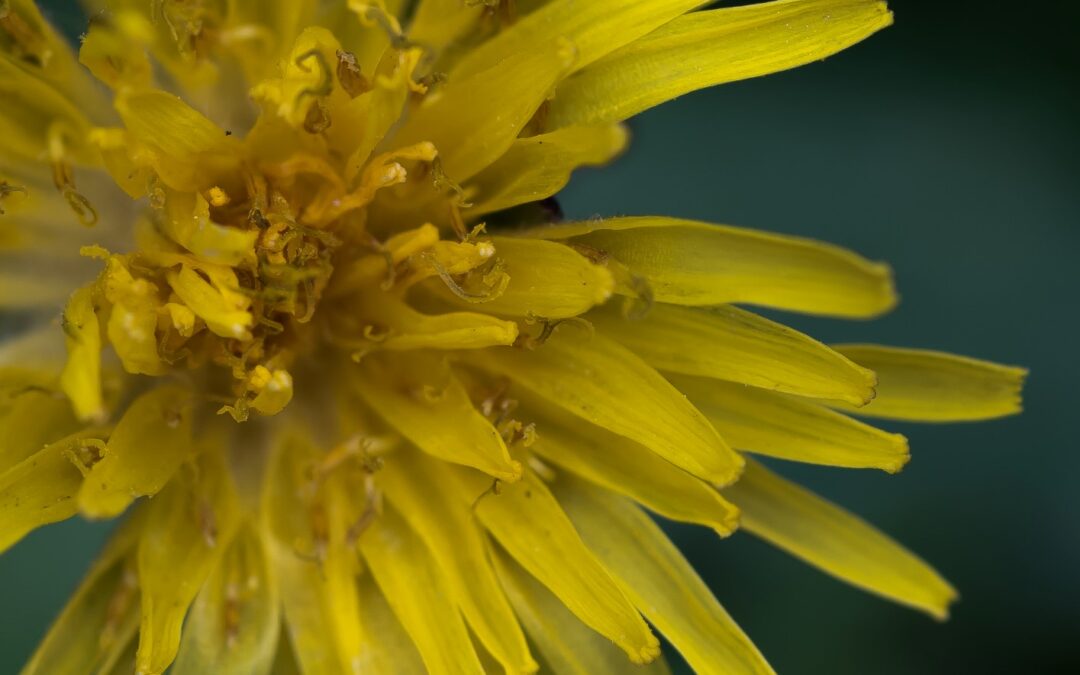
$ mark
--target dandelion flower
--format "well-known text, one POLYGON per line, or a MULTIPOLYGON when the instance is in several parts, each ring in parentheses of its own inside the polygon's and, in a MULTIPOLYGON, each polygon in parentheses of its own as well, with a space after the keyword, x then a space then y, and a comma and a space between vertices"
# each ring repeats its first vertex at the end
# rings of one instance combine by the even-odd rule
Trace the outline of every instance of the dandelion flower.
POLYGON ((819 61, 891 23, 885 3, 868 0, 785 0, 725 9, 702 9, 702 0, 99 0, 76 55, 29 0, 0 2, 0 280, 0 306, 26 320, 27 329, 0 345, 0 551, 40 526, 78 515, 96 520, 128 514, 24 670, 27 675, 86 673, 585 673, 666 672, 656 629, 701 673, 769 673, 770 667, 644 510, 729 534, 739 525, 840 579, 942 618, 955 592, 931 568, 862 521, 770 472, 746 453, 825 465, 898 471, 909 458, 906 439, 857 421, 856 416, 936 421, 983 419, 1017 412, 1023 371, 941 353, 858 345, 830 346, 744 309, 747 305, 851 319, 878 316, 896 303, 889 268, 842 249, 808 240, 663 217, 627 217, 563 223, 545 205, 579 166, 605 164, 628 143, 624 120, 681 93, 819 61))

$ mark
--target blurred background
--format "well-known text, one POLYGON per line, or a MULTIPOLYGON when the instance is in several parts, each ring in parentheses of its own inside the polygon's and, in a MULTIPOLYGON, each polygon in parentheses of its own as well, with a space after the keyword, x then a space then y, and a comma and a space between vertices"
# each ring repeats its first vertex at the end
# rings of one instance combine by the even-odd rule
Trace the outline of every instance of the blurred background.
MULTIPOLYGON (((580 172, 560 199, 567 216, 661 214, 769 229, 828 240, 893 264, 903 301, 896 313, 871 323, 854 323, 783 316, 783 320, 825 341, 870 341, 947 350, 1031 368, 1024 415, 988 423, 946 426, 882 425, 909 436, 914 459, 900 475, 784 465, 779 470, 865 517, 935 565, 961 592, 950 621, 942 624, 843 585, 743 533, 721 541, 708 531, 672 526, 671 533, 719 598, 781 674, 1080 673, 1080 452, 1072 426, 1080 403, 1080 314, 1080 190, 1080 50, 1075 35, 1080 9, 1072 0, 1020 3, 979 0, 891 0, 897 25, 836 57, 795 71, 689 95, 634 119, 632 150, 611 168, 580 172)), ((107 529, 75 520, 36 532, 1 558, 0 673, 16 672, 80 578, 107 529)), ((46 2, 59 22, 77 36, 81 20, 69 0, 46 2)))

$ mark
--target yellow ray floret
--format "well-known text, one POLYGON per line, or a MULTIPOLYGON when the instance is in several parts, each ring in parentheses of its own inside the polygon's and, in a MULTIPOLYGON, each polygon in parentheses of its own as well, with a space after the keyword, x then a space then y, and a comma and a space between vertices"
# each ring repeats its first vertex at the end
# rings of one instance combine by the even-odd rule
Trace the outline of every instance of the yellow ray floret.
POLYGON ((1004 366, 989 362, 936 351, 892 348, 869 345, 843 345, 836 349, 853 360, 877 372, 880 380, 877 396, 871 404, 852 412, 873 417, 934 422, 985 420, 1021 412, 1021 393, 1027 369, 1004 366))
POLYGON ((629 501, 595 489, 579 481, 560 478, 556 483, 556 494, 584 538, 619 581, 637 607, 680 651, 697 673, 719 675, 725 673, 756 673, 760 675, 774 672, 757 649, 714 598, 709 590, 656 524, 629 501))
POLYGON ((589 222, 560 224, 533 230, 529 234, 547 239, 566 239, 576 245, 585 245, 626 265, 648 282, 655 301, 697 306, 730 303, 746 303, 816 314, 861 318, 876 316, 892 308, 897 302, 890 269, 885 264, 874 263, 841 248, 804 239, 730 227, 659 217, 638 217, 589 222))
POLYGON ((925 612, 938 619, 946 619, 949 605, 958 597, 955 590, 931 567, 893 541, 850 513, 777 476, 755 462, 748 462, 746 472, 738 484, 723 493, 743 510, 743 525, 746 529, 844 581, 925 612))

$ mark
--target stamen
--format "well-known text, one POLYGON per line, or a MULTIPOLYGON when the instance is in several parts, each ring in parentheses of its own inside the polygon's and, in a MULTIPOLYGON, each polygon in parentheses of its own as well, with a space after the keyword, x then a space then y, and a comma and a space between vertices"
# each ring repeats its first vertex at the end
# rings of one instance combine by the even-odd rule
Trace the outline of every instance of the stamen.
POLYGON ((107 446, 104 440, 92 438, 76 440, 71 447, 66 448, 63 453, 81 473, 85 478, 91 470, 107 453, 107 446))
POLYGON ((595 334, 595 328, 592 323, 582 317, 571 317, 555 320, 547 319, 543 317, 530 316, 525 319, 527 324, 539 323, 541 327, 540 333, 535 336, 530 336, 523 333, 519 334, 514 346, 531 350, 543 345, 553 334, 556 329, 565 324, 576 325, 584 329, 589 337, 595 334))
POLYGON ((69 131, 62 122, 54 122, 48 130, 47 139, 48 152, 52 163, 52 171, 54 184, 72 209, 81 224, 88 227, 94 226, 98 221, 98 214, 87 198, 76 190, 72 167, 65 161, 66 147, 62 136, 69 131))
POLYGON ((399 23, 395 17, 389 14, 381 4, 356 0, 350 0, 349 8, 359 16, 362 21, 369 24, 374 23, 386 33, 390 39, 391 46, 395 49, 401 51, 414 46, 403 33, 399 23))
POLYGON ((441 157, 435 156, 431 162, 431 166, 433 178, 433 185, 436 190, 440 192, 447 188, 456 194, 457 200, 457 205, 462 208, 468 208, 474 205, 466 201, 464 189, 447 175, 443 168, 441 157))
POLYGON ((29 194, 28 190, 24 187, 18 185, 10 184, 5 180, 0 180, 0 215, 4 215, 6 213, 3 207, 3 200, 13 193, 20 193, 27 197, 29 194))
POLYGON ((502 492, 502 483, 501 479, 495 478, 490 487, 476 497, 471 506, 471 510, 475 512, 481 501, 490 496, 499 496, 502 492))
POLYGON ((373 89, 371 82, 363 75, 355 54, 339 49, 336 53, 338 60, 336 74, 341 87, 352 99, 373 89))
POLYGON ((381 491, 376 488, 373 472, 366 470, 364 478, 365 500, 364 508, 357 520, 348 528, 346 535, 346 543, 353 547, 360 537, 382 512, 383 497, 381 491))
POLYGON ((504 293, 510 282, 510 277, 505 271, 505 266, 501 261, 496 259, 490 271, 483 275, 482 280, 487 286, 486 290, 479 292, 470 292, 463 288, 440 262, 432 256, 424 256, 450 291, 460 298, 471 303, 480 303, 489 302, 498 298, 504 293))

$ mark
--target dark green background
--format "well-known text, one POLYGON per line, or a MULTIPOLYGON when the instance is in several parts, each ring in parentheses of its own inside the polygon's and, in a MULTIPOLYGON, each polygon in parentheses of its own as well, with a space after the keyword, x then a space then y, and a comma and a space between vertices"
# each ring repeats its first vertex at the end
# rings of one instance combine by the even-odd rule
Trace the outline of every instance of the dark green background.
MULTIPOLYGON (((943 349, 1031 367, 1025 415, 985 424, 945 426, 891 425, 910 437, 914 459, 899 476, 784 465, 781 470, 871 520, 937 566, 961 591, 950 622, 942 624, 844 586, 742 533, 722 542, 707 531, 678 527, 672 532, 716 594, 780 672, 843 675, 930 673, 1080 673, 1080 458, 1075 429, 1080 379, 1077 256, 1080 252, 1080 82, 1077 78, 1079 10, 1070 1, 1006 2, 893 0, 898 24, 840 56, 796 71, 690 95, 633 120, 633 149, 612 168, 581 172, 560 200, 568 215, 665 214, 795 233, 833 241, 893 264, 904 301, 894 314, 871 323, 782 318, 826 341, 872 341, 943 349)), ((15 672, 79 578, 103 536, 104 528, 73 521, 37 532, 1 558, 0 673, 15 672)))

